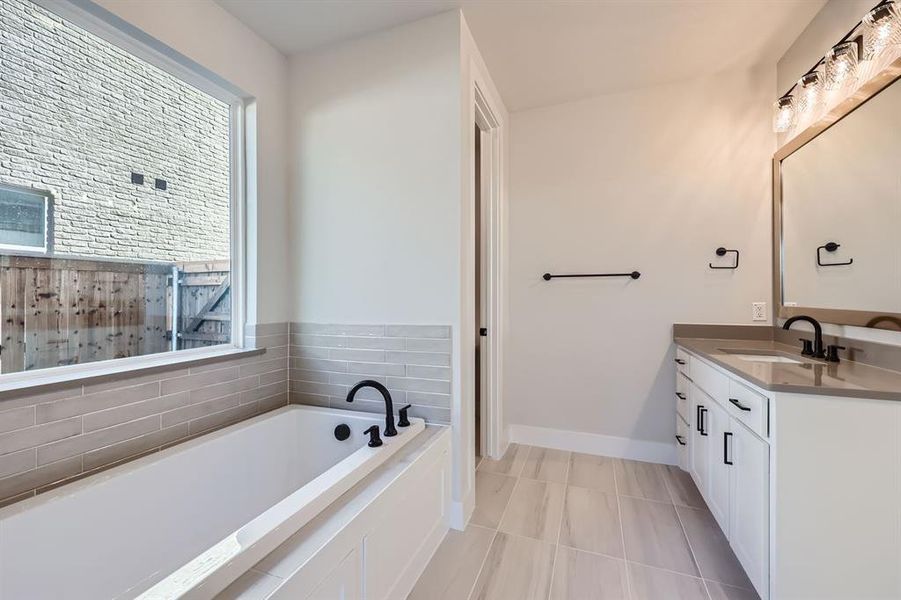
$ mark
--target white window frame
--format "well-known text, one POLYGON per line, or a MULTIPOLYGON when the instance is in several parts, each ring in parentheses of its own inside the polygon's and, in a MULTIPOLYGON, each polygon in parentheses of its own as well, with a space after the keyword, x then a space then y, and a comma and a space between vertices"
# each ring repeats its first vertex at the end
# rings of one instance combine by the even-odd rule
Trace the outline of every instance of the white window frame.
POLYGON ((23 254, 43 256, 49 254, 52 248, 53 230, 53 195, 50 191, 24 186, 2 183, 0 183, 0 188, 39 196, 43 198, 44 208, 44 242, 42 247, 0 243, 0 252, 18 252, 23 254))
POLYGON ((253 99, 237 87, 201 65, 162 43, 145 32, 89 0, 30 0, 36 4, 56 14, 67 21, 95 35, 225 103, 230 107, 229 143, 230 161, 230 220, 231 338, 229 343, 209 347, 163 352, 153 354, 41 369, 0 375, 0 391, 75 380, 114 373, 122 373, 169 365, 178 365, 218 357, 257 352, 245 347, 244 324, 246 320, 247 274, 247 213, 246 131, 249 126, 247 106, 253 99))

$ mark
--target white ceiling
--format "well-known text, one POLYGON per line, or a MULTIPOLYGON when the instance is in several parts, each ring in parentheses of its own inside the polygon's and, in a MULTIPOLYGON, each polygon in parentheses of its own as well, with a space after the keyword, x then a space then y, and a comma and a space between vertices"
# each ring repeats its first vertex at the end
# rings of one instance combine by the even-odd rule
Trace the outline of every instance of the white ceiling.
POLYGON ((827 0, 216 0, 219 4, 288 56, 460 7, 509 110, 515 111, 592 96, 712 74, 726 69, 768 62, 775 63, 827 0))

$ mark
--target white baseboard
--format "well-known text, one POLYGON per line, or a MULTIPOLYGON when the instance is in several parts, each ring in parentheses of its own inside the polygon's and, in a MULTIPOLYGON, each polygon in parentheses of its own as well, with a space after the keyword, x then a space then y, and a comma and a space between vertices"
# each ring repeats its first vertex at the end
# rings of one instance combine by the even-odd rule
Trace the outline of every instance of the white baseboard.
POLYGON ((672 444, 631 439, 590 433, 524 425, 512 424, 509 428, 509 438, 511 442, 596 455, 675 465, 678 464, 676 446, 672 444))

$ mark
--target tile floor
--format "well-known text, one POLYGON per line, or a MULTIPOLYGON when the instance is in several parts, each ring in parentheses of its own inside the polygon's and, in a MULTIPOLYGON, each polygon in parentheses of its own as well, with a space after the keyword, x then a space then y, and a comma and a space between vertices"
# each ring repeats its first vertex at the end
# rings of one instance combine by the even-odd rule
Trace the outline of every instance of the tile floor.
POLYGON ((757 600, 757 596, 688 474, 675 467, 517 445, 512 445, 502 460, 483 459, 476 472, 476 507, 469 527, 464 532, 450 531, 407 600, 599 600, 616 599, 647 600, 757 600))

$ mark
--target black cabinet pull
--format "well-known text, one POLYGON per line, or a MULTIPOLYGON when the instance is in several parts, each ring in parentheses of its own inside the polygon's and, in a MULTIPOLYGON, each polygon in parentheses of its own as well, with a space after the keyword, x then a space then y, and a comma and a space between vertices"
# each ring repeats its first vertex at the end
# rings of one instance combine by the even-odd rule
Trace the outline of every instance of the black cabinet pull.
POLYGON ((677 358, 676 357, 675 362, 680 365, 684 365, 686 364, 684 360, 677 358))
POLYGON ((676 392, 675 394, 677 398, 678 398, 681 400, 685 400, 686 398, 686 396, 680 392, 676 392))
POLYGON ((709 411, 702 406, 700 406, 700 414, 699 431, 702 436, 706 436, 709 434, 706 430, 706 424, 704 416, 709 411))
POLYGON ((724 432, 723 460, 725 465, 733 465, 733 461, 729 460, 728 451, 728 440, 733 434, 730 432, 724 432))
POLYGON ((684 446, 686 445, 686 443, 683 438, 683 437, 677 434, 676 436, 675 434, 675 438, 679 444, 679 445, 684 446))
POLYGON ((700 405, 696 405, 696 429, 699 433, 700 432, 702 431, 701 424, 701 410, 704 408, 700 405))
POLYGON ((744 411, 750 412, 752 410, 751 407, 749 407, 742 405, 738 399, 733 398, 729 398, 729 402, 731 403, 741 410, 744 411))

